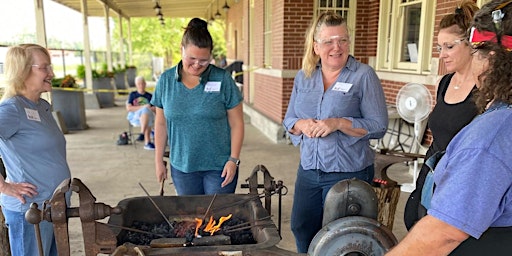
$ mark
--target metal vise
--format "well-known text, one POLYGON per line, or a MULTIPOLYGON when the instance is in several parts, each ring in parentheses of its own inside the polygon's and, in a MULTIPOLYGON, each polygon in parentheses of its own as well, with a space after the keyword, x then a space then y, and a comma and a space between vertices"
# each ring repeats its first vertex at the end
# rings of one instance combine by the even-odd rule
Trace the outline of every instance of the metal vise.
MULTIPOLYGON (((35 225, 37 231, 39 223, 43 220, 53 223, 58 253, 61 256, 70 256, 70 251, 68 225, 68 219, 71 217, 80 217, 81 222, 86 256, 92 256, 101 253, 112 253, 115 249, 117 245, 117 240, 115 235, 107 225, 96 221, 114 214, 121 214, 122 210, 118 207, 112 207, 103 203, 96 203, 96 199, 85 185, 79 179, 74 178, 70 184, 70 179, 64 180, 57 188, 54 192, 52 198, 44 203, 42 210, 39 210, 37 204, 32 204, 30 209, 26 212, 25 217, 27 221, 35 225), (68 208, 66 201, 66 194, 70 189, 79 194, 79 207, 68 208)), ((38 249, 42 252, 42 248, 38 249)), ((39 240, 39 247, 41 245, 39 240)))

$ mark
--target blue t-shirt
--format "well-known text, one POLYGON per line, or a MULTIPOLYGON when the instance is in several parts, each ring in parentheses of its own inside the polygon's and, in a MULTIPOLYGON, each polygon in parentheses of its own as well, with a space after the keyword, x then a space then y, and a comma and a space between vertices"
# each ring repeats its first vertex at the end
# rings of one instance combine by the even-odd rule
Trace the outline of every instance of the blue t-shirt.
POLYGON ((321 68, 319 64, 310 78, 306 78, 302 70, 296 75, 292 92, 287 111, 283 121, 283 125, 287 131, 291 129, 299 119, 312 119, 323 120, 329 118, 345 118, 352 121, 352 128, 364 128, 369 132, 363 137, 355 137, 344 134, 340 131, 336 131, 323 138, 310 138, 304 135, 289 135, 294 145, 300 145, 302 169, 319 169, 325 172, 358 172, 374 163, 374 152, 369 146, 369 139, 378 139, 385 135, 388 124, 388 117, 386 104, 382 86, 378 77, 375 72, 370 66, 357 62, 351 55, 341 72, 335 83, 324 92, 321 68))
POLYGON ((137 91, 134 91, 129 94, 129 96, 126 102, 134 106, 142 106, 148 104, 150 104, 150 102, 152 98, 152 94, 148 92, 143 93, 145 94, 141 94, 137 91))
POLYGON ((163 109, 166 120, 168 137, 168 142, 170 146, 170 159, 172 166, 184 172, 222 170, 231 153, 231 135, 226 111, 241 104, 242 96, 238 88, 228 72, 210 64, 201 76, 199 85, 189 90, 181 81, 179 72, 182 68, 181 61, 178 65, 164 72, 156 85, 151 104, 159 108, 163 109))
POLYGON ((8 182, 27 182, 36 186, 38 194, 32 198, 25 197, 26 203, 22 204, 18 199, 1 193, 1 204, 3 208, 17 212, 24 212, 29 209, 32 202, 36 202, 41 207, 44 201, 51 199, 55 189, 66 179, 72 177, 66 159, 66 142, 64 137, 53 117, 50 104, 42 99, 35 103, 22 96, 15 96, 0 103, 0 153, 6 168, 8 182))
POLYGON ((512 227, 512 138, 511 134, 512 120, 512 108, 496 108, 496 103, 492 108, 476 118, 456 135, 448 146, 445 154, 441 159, 435 169, 434 180, 436 186, 428 214, 433 216, 453 226, 478 239, 489 227, 512 227))
MULTIPOLYGON (((143 93, 145 94, 141 94, 137 91, 134 91, 129 94, 128 100, 127 98, 127 103, 132 105, 133 106, 143 106, 149 104, 152 98, 152 94, 148 92, 143 93)), ((127 119, 131 121, 133 117, 135 112, 128 112, 127 115, 127 119)), ((138 118, 140 116, 136 115, 137 119, 138 118)))

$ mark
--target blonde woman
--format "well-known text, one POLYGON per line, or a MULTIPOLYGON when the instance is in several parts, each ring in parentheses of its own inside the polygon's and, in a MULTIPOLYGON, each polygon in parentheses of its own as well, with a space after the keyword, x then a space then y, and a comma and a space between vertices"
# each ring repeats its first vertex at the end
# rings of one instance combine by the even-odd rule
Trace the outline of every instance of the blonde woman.
POLYGON ((381 138, 385 134, 388 123, 387 111, 382 86, 374 70, 367 65, 358 62, 350 54, 350 37, 345 20, 338 14, 328 12, 320 15, 310 28, 306 39, 302 70, 296 76, 288 108, 283 123, 294 145, 300 145, 301 155, 295 187, 294 200, 291 219, 291 227, 296 239, 297 251, 305 254, 312 239, 321 228, 325 196, 332 186, 343 179, 356 178, 371 183, 374 176, 374 153, 369 146, 369 140, 381 138))
MULTIPOLYGON (((45 100, 40 98, 42 93, 52 91, 51 82, 54 76, 49 53, 45 48, 34 44, 25 44, 10 47, 6 55, 5 68, 5 77, 6 85, 5 92, 0 103, 0 152, 6 168, 7 178, 0 177, 0 201, 9 233, 11 256, 39 255, 33 224, 28 223, 24 216, 32 203, 37 203, 40 209, 45 201, 51 199, 54 191, 62 181, 71 177, 66 158, 66 142, 64 137, 53 117, 50 104, 45 100)), ((43 220, 40 224, 41 237, 44 255, 57 255, 56 247, 52 224, 43 220)))

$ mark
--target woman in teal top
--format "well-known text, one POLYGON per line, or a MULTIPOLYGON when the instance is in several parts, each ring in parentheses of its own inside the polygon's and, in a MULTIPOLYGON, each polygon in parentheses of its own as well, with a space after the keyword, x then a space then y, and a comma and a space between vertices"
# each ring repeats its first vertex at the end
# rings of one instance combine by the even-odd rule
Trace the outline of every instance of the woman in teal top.
POLYGON ((156 175, 159 182, 167 179, 166 168, 162 160, 166 146, 170 144, 170 157, 171 175, 178 195, 233 193, 237 183, 239 159, 244 133, 244 127, 242 105, 242 96, 235 83, 228 72, 210 64, 213 42, 210 34, 207 29, 207 22, 195 17, 189 23, 184 33, 182 41, 182 60, 175 66, 162 74, 157 84, 151 103, 156 107, 155 128, 155 153, 156 175))

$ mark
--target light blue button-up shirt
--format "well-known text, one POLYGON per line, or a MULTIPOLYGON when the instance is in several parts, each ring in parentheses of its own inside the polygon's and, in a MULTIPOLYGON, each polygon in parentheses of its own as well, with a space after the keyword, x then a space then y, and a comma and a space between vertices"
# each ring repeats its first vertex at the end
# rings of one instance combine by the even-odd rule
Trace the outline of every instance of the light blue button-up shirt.
POLYGON ((322 138, 310 138, 302 134, 298 135, 289 134, 292 142, 296 146, 300 144, 301 154, 301 164, 304 170, 317 169, 327 172, 357 172, 374 163, 374 152, 369 146, 369 140, 383 138, 388 125, 388 117, 384 93, 379 79, 374 70, 369 66, 356 61, 353 57, 349 56, 346 66, 342 70, 335 83, 324 92, 321 68, 319 64, 310 78, 306 78, 302 70, 296 75, 290 100, 283 124, 287 131, 291 130, 297 121, 301 119, 310 119, 323 120, 329 118, 345 118, 352 121, 352 128, 362 128, 367 130, 367 135, 360 137, 355 137, 345 134, 338 130, 322 138))

